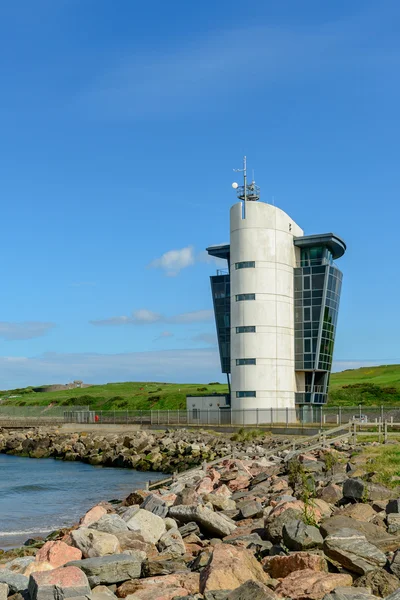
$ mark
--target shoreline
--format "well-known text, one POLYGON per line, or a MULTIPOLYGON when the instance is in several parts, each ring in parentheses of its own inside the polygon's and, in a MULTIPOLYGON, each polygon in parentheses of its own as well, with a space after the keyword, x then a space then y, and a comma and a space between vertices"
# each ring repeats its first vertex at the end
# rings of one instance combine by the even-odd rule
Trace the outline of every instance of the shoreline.
MULTIPOLYGON (((100 502, 85 513, 77 524, 22 549, 16 560, 11 552, 0 556, 0 583, 8 585, 8 596, 18 593, 37 600, 45 595, 50 600, 62 597, 85 596, 95 600, 235 600, 355 600, 356 595, 364 600, 400 600, 400 487, 393 489, 372 482, 367 463, 359 454, 362 449, 375 444, 367 441, 355 447, 347 440, 338 441, 333 448, 307 450, 291 459, 291 452, 282 444, 267 437, 256 441, 238 442, 242 457, 220 459, 218 464, 185 472, 156 491, 137 489, 118 503, 100 502)), ((160 446, 171 432, 165 432, 153 442, 160 446)), ((48 441, 49 432, 38 437, 48 441)))

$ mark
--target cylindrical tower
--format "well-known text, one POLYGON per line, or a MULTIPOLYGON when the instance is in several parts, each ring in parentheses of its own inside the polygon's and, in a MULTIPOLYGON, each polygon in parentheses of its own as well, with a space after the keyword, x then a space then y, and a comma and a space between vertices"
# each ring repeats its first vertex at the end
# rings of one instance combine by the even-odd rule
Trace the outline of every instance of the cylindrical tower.
MULTIPOLYGON (((303 236, 303 231, 286 213, 274 206, 260 202, 247 200, 233 205, 230 214, 230 268, 231 292, 231 409, 257 409, 257 421, 262 422, 264 416, 266 421, 270 421, 272 409, 294 408, 296 390, 294 344, 294 271, 300 250, 294 246, 293 237, 303 236)), ((255 423, 255 418, 252 411, 239 418, 255 423)))

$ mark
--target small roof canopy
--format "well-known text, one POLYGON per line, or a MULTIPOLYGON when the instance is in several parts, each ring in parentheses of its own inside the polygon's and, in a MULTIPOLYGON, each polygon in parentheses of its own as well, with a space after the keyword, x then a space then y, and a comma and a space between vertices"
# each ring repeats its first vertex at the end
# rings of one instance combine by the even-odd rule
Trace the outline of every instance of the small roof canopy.
POLYGON ((230 250, 230 244, 221 244, 223 245, 218 245, 210 246, 205 250, 209 253, 208 254, 217 258, 225 259, 229 260, 230 250))
POLYGON ((343 256, 346 250, 346 245, 344 241, 339 237, 332 233, 327 233, 325 234, 318 234, 306 236, 298 237, 294 237, 294 245, 301 248, 309 248, 317 246, 323 246, 328 248, 332 253, 334 260, 343 256))

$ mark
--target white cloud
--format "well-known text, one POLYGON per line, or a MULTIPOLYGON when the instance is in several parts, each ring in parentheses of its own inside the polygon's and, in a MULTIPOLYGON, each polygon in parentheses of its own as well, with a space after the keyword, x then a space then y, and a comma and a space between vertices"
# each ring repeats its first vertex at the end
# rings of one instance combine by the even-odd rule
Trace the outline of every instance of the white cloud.
POLYGON ((49 331, 56 326, 54 323, 30 321, 24 322, 0 322, 0 337, 8 341, 15 340, 24 340, 31 339, 43 336, 49 331))
POLYGON ((205 322, 211 321, 214 314, 212 310, 201 310, 178 314, 170 317, 144 309, 136 310, 129 316, 117 316, 104 319, 94 320, 89 321, 92 325, 101 326, 137 325, 144 324, 162 323, 179 324, 183 324, 205 322))
POLYGON ((181 249, 168 251, 160 257, 155 259, 148 266, 151 268, 162 268, 167 276, 175 276, 183 269, 194 264, 195 262, 194 250, 193 246, 188 246, 181 249))
POLYGON ((48 353, 35 357, 0 357, 0 389, 8 389, 32 385, 40 385, 44 383, 63 383, 77 379, 81 379, 87 383, 101 383, 139 380, 171 382, 188 382, 199 383, 221 379, 219 358, 216 349, 189 349, 113 354, 79 353, 74 354, 62 353, 48 353))

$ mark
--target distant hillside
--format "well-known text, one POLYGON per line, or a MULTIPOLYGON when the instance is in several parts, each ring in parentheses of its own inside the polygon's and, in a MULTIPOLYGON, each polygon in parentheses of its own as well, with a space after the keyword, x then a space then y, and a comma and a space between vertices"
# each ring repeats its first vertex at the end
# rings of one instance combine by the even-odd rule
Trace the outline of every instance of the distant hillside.
POLYGON ((376 367, 366 367, 358 369, 344 371, 332 374, 331 378, 330 395, 329 403, 333 405, 378 405, 382 404, 391 405, 395 405, 400 404, 400 365, 385 365, 376 367))
MULTIPOLYGON (((21 406, 54 404, 62 406, 87 405, 96 410, 167 410, 186 409, 186 395, 203 395, 228 392, 227 384, 212 383, 208 384, 172 384, 153 382, 126 382, 94 385, 87 389, 80 388, 46 392, 34 391, 32 387, 0 392, 0 404, 21 406)), ((400 405, 400 364, 349 370, 332 374, 329 405, 400 405)), ((41 386, 38 390, 50 386, 41 386)))

